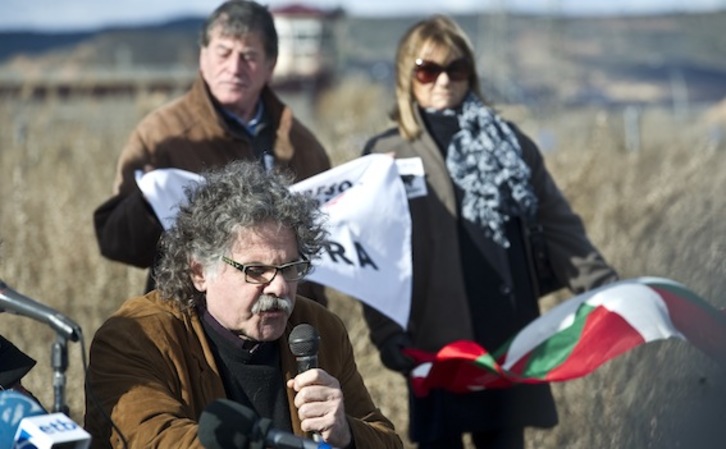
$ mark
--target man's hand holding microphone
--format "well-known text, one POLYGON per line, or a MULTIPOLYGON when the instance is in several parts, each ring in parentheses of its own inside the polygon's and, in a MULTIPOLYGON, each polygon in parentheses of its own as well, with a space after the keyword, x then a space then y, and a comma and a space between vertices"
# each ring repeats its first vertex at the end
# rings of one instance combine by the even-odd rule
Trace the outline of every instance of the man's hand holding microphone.
POLYGON ((288 381, 287 387, 293 389, 296 393, 294 401, 304 431, 313 433, 313 438, 317 440, 321 438, 330 445, 340 448, 347 448, 352 447, 352 437, 345 411, 343 394, 338 380, 318 367, 317 355, 319 343, 319 336, 315 328, 307 324, 300 324, 294 328, 289 337, 289 345, 292 352, 296 356, 298 367, 298 375, 288 381))

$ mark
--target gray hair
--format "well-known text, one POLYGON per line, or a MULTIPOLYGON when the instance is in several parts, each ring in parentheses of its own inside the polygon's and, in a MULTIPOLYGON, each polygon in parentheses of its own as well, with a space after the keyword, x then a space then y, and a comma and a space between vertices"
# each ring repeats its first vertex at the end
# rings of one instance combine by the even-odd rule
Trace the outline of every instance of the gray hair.
POLYGON ((221 5, 205 20, 199 38, 200 47, 205 47, 209 44, 212 30, 220 26, 222 35, 227 37, 240 38, 249 33, 258 33, 262 40, 267 57, 271 60, 276 60, 278 56, 278 38, 273 17, 267 7, 250 0, 228 0, 221 5))
POLYGON ((303 193, 292 192, 289 188, 293 179, 289 173, 275 172, 265 172, 259 162, 235 161, 222 168, 204 173, 205 181, 186 189, 187 203, 180 207, 175 224, 162 235, 160 246, 161 258, 155 272, 156 284, 163 297, 179 301, 184 308, 191 308, 204 301, 204 293, 197 290, 192 283, 192 260, 201 263, 206 271, 214 272, 221 262, 221 257, 230 253, 241 229, 250 229, 271 221, 282 227, 292 230, 296 238, 300 255, 312 260, 318 256, 327 237, 321 212, 315 199, 303 193))

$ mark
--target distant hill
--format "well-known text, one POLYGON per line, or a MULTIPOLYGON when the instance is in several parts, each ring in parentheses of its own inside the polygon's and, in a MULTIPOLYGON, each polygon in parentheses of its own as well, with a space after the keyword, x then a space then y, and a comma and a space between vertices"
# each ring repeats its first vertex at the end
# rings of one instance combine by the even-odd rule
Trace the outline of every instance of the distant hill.
POLYGON ((92 32, 62 33, 20 32, 0 32, 0 63, 8 60, 17 55, 39 55, 51 51, 55 51, 60 48, 71 47, 91 38, 96 34, 92 32))
MULTIPOLYGON (((476 49, 482 82, 489 97, 499 101, 547 104, 553 100, 561 104, 590 104, 609 105, 674 101, 675 97, 693 102, 714 102, 726 97, 726 32, 726 11, 714 13, 616 17, 553 17, 491 13, 455 17, 470 36, 476 49)), ((131 73, 147 70, 195 70, 197 62, 197 37, 203 18, 190 17, 152 26, 112 28, 89 32, 47 34, 35 32, 0 33, 0 72, 21 74, 84 73, 95 70, 131 73)), ((397 41, 406 29, 422 17, 367 18, 343 15, 339 19, 339 33, 337 37, 339 77, 361 73, 375 81, 392 84, 393 62, 397 41)))
POLYGON ((196 64, 196 40, 204 18, 184 18, 155 25, 136 27, 118 27, 104 28, 96 31, 57 33, 27 32, 0 32, 0 64, 7 65, 17 58, 34 59, 41 65, 44 58, 56 54, 71 56, 82 52, 85 56, 73 58, 74 62, 89 67, 97 67, 119 62, 143 66, 147 65, 196 64), (193 62, 186 57, 190 53, 195 55, 193 62))

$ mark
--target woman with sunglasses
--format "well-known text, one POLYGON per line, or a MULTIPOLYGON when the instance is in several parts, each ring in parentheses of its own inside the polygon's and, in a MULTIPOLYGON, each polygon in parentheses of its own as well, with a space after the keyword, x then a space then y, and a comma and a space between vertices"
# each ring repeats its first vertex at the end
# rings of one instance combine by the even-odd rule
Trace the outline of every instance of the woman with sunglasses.
MULTIPOLYGON (((448 17, 437 15, 414 24, 399 42, 396 64, 396 104, 392 116, 397 126, 369 140, 363 153, 388 153, 398 158, 421 157, 425 171, 427 194, 408 201, 412 218, 413 276, 412 307, 408 329, 403 329, 374 310, 364 307, 365 317, 384 365, 407 376, 414 364, 401 350, 408 347, 434 352, 458 339, 474 340, 492 353, 539 315, 538 300, 545 288, 535 267, 528 229, 541 228, 554 277, 560 284, 578 293, 617 279, 617 275, 590 242, 581 221, 568 204, 545 167, 543 158, 533 141, 489 107, 480 92, 473 50, 465 33, 448 17)), ((524 448, 524 428, 531 426, 547 428, 557 424, 557 414, 548 385, 523 385, 512 388, 458 394, 437 390, 424 397, 409 396, 409 436, 421 449, 462 448, 462 435, 469 432, 476 448, 524 448)))

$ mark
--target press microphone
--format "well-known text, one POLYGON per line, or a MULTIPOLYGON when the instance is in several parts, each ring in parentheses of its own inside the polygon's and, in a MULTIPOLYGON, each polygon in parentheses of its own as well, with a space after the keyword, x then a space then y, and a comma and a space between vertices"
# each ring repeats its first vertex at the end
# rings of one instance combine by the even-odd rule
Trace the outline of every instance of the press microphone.
POLYGON ((31 318, 43 323, 50 325, 56 332, 73 341, 78 341, 82 333, 80 326, 63 314, 15 291, 0 279, 0 311, 6 311, 31 318))
POLYGON ((320 337, 316 329, 312 325, 305 323, 297 325, 291 332, 288 341, 290 350, 296 358, 298 374, 314 368, 318 368, 318 353, 320 337))
POLYGON ((13 447, 16 433, 21 421, 25 418, 45 414, 46 412, 39 403, 29 396, 20 392, 13 390, 2 390, 0 393, 0 448, 9 448, 13 447))
POLYGON ((89 449, 91 438, 89 433, 63 413, 58 412, 23 418, 16 432, 13 448, 20 449, 89 449))
POLYGON ((271 420, 264 418, 259 418, 253 410, 243 405, 228 399, 218 399, 207 406, 200 416, 198 427, 198 437, 202 445, 207 449, 248 449, 261 447, 267 447, 275 449, 334 449, 325 442, 317 442, 296 436, 292 433, 271 429, 271 420))

